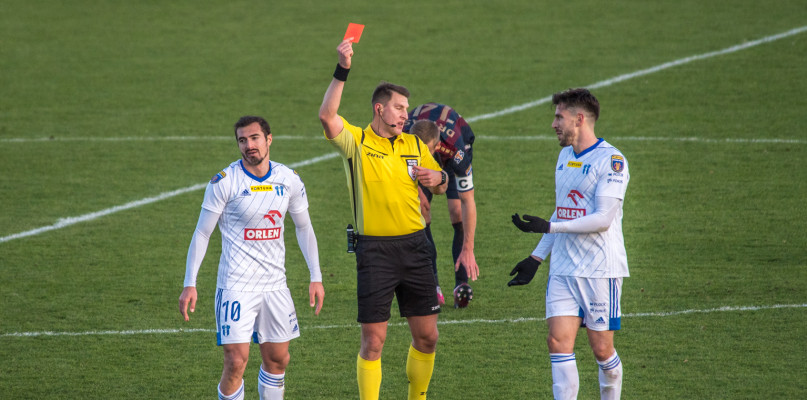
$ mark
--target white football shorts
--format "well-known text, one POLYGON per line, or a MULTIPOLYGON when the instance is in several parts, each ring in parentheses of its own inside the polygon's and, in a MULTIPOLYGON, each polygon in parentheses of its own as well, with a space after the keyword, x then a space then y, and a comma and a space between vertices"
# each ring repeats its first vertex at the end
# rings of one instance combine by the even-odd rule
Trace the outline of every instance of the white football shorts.
POLYGON ((249 343, 250 339, 256 343, 272 342, 277 343, 287 342, 300 336, 296 313, 289 289, 285 288, 281 290, 265 292, 242 292, 223 289, 217 289, 215 300, 215 313, 218 345, 237 343, 249 343))
POLYGON ((623 278, 586 278, 550 275, 547 282, 546 303, 546 318, 561 316, 574 316, 582 318, 583 325, 592 330, 596 331, 619 330, 621 326, 621 310, 620 303, 623 278))

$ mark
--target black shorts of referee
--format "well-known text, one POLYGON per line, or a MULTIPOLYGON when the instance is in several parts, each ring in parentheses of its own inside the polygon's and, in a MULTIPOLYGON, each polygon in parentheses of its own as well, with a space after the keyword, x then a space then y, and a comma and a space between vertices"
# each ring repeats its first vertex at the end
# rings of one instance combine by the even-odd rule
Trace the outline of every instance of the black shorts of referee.
POLYGON ((357 275, 358 323, 374 323, 389 321, 393 294, 397 297, 401 317, 424 316, 440 313, 440 307, 436 293, 436 285, 432 265, 432 249, 424 231, 419 231, 411 234, 399 236, 359 236, 356 250, 357 266, 357 275))

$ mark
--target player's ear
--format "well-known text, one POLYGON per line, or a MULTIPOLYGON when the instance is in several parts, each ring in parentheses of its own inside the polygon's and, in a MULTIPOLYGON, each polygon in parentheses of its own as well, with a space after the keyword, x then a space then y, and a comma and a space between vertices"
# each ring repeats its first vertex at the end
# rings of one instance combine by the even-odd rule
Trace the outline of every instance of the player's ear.
POLYGON ((266 134, 266 138, 267 146, 271 145, 273 135, 271 133, 267 135, 266 134))

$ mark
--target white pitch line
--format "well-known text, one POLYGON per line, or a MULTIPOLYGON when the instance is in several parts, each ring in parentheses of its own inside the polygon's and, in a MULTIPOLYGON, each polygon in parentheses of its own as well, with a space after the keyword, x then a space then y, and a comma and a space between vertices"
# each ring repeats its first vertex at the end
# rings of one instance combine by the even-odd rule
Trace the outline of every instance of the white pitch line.
MULTIPOLYGON (((198 333, 198 332, 215 333, 214 329, 148 329, 144 330, 126 330, 118 331, 112 330, 76 332, 55 332, 51 331, 29 332, 17 332, 0 334, 0 337, 32 337, 47 336, 51 337, 60 336, 102 336, 117 335, 121 336, 134 335, 165 334, 198 333)), ((686 310, 663 312, 641 313, 624 314, 623 318, 666 317, 693 314, 744 311, 756 311, 791 308, 807 308, 807 304, 778 304, 766 306, 728 306, 699 310, 686 310)), ((541 322, 546 318, 530 317, 506 319, 439 320, 437 325, 475 324, 479 323, 492 324, 533 322, 541 322)), ((359 324, 323 325, 306 327, 305 329, 334 329, 359 328, 359 324)), ((390 326, 408 326, 405 322, 389 323, 390 326)))
MULTIPOLYGON (((733 53, 753 47, 796 35, 807 31, 807 26, 802 26, 788 31, 715 51, 687 57, 676 60, 594 83, 583 87, 594 89, 610 86, 628 80, 647 75, 671 68, 697 61, 733 53)), ((55 141, 82 141, 86 140, 109 141, 136 141, 189 140, 225 140, 224 137, 200 137, 168 136, 164 137, 134 137, 112 138, 57 138, 53 137, 31 138, 18 138, 0 139, 0 142, 55 141)), ((551 96, 539 99, 494 112, 471 117, 465 120, 470 123, 499 117, 532 108, 550 102, 551 96)), ((278 138, 289 139, 304 139, 323 138, 320 136, 278 136, 278 138)), ((230 140, 228 136, 226 140, 230 140)))
MULTIPOLYGON (((778 34, 769 36, 756 40, 733 46, 720 50, 687 57, 662 64, 649 68, 637 71, 594 83, 583 87, 594 89, 610 86, 617 83, 658 72, 667 69, 696 61, 736 52, 763 44, 768 43, 798 34, 807 31, 807 25, 778 34)), ((514 113, 538 106, 547 103, 551 101, 551 95, 543 98, 495 112, 469 118, 465 120, 470 123, 477 121, 494 118, 514 113)))
MULTIPOLYGON (((626 74, 588 85, 590 89, 609 86, 617 83, 695 61, 735 52, 766 43, 775 41, 807 31, 807 25, 778 34, 716 51, 683 58, 649 68, 626 74)), ((157 196, 131 202, 123 205, 77 217, 72 217, 59 220, 56 224, 2 237, 0 237, 0 243, 16 239, 35 235, 97 218, 117 212, 148 204, 205 187, 201 184, 161 194, 157 196)), ((550 96, 495 112, 465 119, 469 122, 479 121, 503 116, 534 107, 552 101, 550 96)), ((332 153, 306 161, 307 165, 330 158, 336 157, 338 153, 332 153)), ((37 138, 41 141, 52 140, 49 138, 37 138)), ((2 139, 5 141, 25 139, 2 139)), ((115 140, 115 138, 108 138, 108 140, 115 140)), ((294 165, 289 165, 294 169, 294 165)))
MULTIPOLYGON (((99 211, 74 217, 63 218, 59 220, 55 224, 11 235, 0 237, 0 243, 31 236, 77 224, 77 223, 89 221, 108 215, 153 203, 183 194, 189 192, 204 189, 208 183, 203 183, 159 194, 159 195, 138 200, 99 211)), ((291 168, 297 168, 309 165, 333 158, 338 157, 338 153, 334 152, 287 165, 291 168)))
MULTIPOLYGON (((807 144, 807 140, 795 139, 763 138, 729 138, 719 139, 696 137, 649 137, 645 136, 637 137, 608 137, 612 141, 646 141, 679 142, 720 143, 768 144, 807 144)), ((122 142, 127 141, 221 141, 222 138, 194 136, 184 137, 178 136, 161 138, 151 137, 96 138, 91 137, 55 139, 47 140, 35 138, 29 139, 22 138, 0 139, 0 142, 20 142, 96 141, 122 142)), ((475 140, 490 141, 548 140, 556 141, 557 137, 553 135, 534 135, 512 136, 478 135, 475 140)), ((317 141, 325 140, 324 136, 276 136, 275 140, 294 140, 317 141)))
MULTIPOLYGON (((714 139, 695 137, 631 137, 622 136, 618 137, 608 137, 609 142, 634 141, 685 142, 712 143, 769 144, 807 144, 807 140, 795 139, 759 138, 751 138, 747 139, 741 138, 734 138, 714 139)), ((536 135, 532 136, 480 136, 475 139, 479 140, 500 141, 516 141, 523 140, 527 141, 538 140, 544 140, 557 141, 557 135, 536 135)))
MULTIPOLYGON (((142 141, 146 142, 153 141, 230 141, 235 142, 235 138, 228 136, 129 136, 125 137, 46 137, 24 138, 0 138, 0 143, 16 143, 39 142, 82 142, 86 141, 103 142, 121 142, 142 141)), ((325 140, 324 136, 320 135, 312 136, 280 135, 274 135, 274 139, 289 140, 325 140)))

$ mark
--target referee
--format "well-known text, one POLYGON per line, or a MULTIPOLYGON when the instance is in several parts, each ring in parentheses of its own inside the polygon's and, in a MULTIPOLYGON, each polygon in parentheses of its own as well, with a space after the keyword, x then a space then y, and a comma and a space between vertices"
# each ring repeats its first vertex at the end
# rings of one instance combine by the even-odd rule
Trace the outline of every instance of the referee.
POLYGON ((409 91, 404 87, 383 82, 374 90, 372 98, 372 121, 364 129, 350 124, 337 113, 353 55, 352 43, 347 39, 337 46, 339 61, 318 113, 326 138, 338 149, 344 160, 352 209, 359 238, 356 250, 357 272, 358 321, 361 325, 361 346, 357 361, 357 376, 360 399, 378 399, 381 382, 381 355, 385 341, 393 296, 397 296, 401 316, 407 318, 412 337, 406 368, 409 385, 409 399, 425 399, 433 369, 436 345, 438 339, 437 318, 440 308, 436 294, 430 245, 424 231, 425 226, 418 195, 418 182, 435 194, 444 194, 448 178, 422 141, 413 135, 402 133, 407 117, 409 91))

